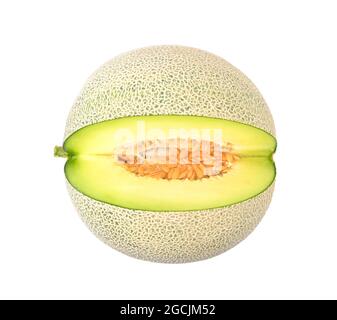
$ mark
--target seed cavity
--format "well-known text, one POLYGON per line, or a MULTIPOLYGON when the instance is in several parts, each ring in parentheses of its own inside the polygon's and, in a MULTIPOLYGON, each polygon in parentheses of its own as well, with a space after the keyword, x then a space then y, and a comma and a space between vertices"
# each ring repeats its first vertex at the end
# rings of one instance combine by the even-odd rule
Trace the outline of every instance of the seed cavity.
POLYGON ((120 165, 130 172, 138 176, 145 177, 150 177, 156 179, 177 180, 199 180, 212 177, 224 175, 239 161, 239 157, 233 150, 233 146, 230 142, 222 145, 210 141, 190 139, 172 139, 167 141, 157 140, 143 141, 136 144, 119 147, 117 153, 117 160, 120 165))

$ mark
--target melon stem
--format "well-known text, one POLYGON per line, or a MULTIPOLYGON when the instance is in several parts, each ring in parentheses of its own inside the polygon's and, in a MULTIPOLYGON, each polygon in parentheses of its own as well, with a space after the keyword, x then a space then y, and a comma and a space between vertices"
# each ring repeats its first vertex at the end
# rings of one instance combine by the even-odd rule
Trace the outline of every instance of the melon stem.
POLYGON ((57 157, 68 158, 68 153, 62 148, 64 147, 56 146, 54 148, 54 156, 57 157))

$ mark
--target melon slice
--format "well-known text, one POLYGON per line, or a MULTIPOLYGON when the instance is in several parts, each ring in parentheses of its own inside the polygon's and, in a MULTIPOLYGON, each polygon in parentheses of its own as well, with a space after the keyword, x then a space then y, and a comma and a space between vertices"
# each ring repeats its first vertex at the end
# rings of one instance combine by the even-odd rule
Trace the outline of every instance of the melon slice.
POLYGON ((65 174, 70 184, 81 193, 93 199, 124 208, 155 211, 188 211, 224 207, 247 200, 261 193, 271 185, 275 177, 275 168, 272 156, 276 148, 275 138, 268 133, 252 126, 229 120, 192 116, 160 115, 162 116, 145 116, 122 118, 101 122, 81 128, 66 139, 62 148, 57 149, 55 154, 68 157, 65 167, 65 174))

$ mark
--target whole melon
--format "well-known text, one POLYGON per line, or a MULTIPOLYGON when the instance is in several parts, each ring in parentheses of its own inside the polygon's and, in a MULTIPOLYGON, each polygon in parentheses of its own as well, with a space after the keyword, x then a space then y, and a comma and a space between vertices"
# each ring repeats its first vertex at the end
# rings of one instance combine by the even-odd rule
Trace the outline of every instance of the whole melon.
POLYGON ((223 59, 213 54, 194 48, 178 46, 156 46, 135 50, 118 56, 101 66, 88 80, 74 103, 67 120, 63 147, 56 149, 55 154, 67 157, 69 164, 66 168, 67 184, 71 198, 83 221, 96 236, 111 247, 130 256, 155 262, 178 263, 197 261, 215 256, 233 247, 250 234, 258 224, 268 208, 273 193, 275 172, 272 157, 276 147, 274 122, 265 101, 253 83, 241 72, 223 59), (151 119, 160 126, 181 126, 205 121, 210 126, 223 127, 223 132, 233 136, 232 141, 238 141, 238 166, 230 170, 225 167, 224 174, 217 177, 198 177, 198 173, 191 173, 192 179, 187 179, 187 173, 180 178, 171 179, 157 171, 158 180, 139 173, 142 167, 128 167, 132 172, 123 173, 107 182, 109 165, 93 158, 100 152, 89 152, 84 150, 109 150, 107 132, 121 120, 127 125, 134 119, 151 119), (208 190, 216 190, 214 196, 208 190), (105 191, 111 186, 112 192, 105 191))

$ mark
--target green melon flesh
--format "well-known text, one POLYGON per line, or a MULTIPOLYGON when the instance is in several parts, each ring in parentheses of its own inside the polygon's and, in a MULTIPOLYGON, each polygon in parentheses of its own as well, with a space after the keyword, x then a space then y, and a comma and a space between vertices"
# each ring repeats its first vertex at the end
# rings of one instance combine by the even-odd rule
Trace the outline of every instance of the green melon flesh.
POLYGON ((66 139, 62 150, 57 152, 66 154, 68 158, 65 167, 65 173, 68 181, 76 189, 92 199, 118 206, 133 209, 156 211, 181 211, 200 210, 227 206, 244 201, 261 193, 271 185, 275 177, 275 168, 272 156, 276 148, 275 138, 263 130, 237 122, 213 118, 190 116, 172 116, 147 116, 123 118, 106 121, 85 127, 79 130, 66 139), (137 176, 114 162, 112 156, 114 149, 120 142, 115 134, 117 130, 126 128, 136 136, 140 131, 139 124, 141 120, 145 128, 146 139, 158 138, 157 128, 166 134, 174 130, 184 129, 188 131, 194 129, 216 129, 221 130, 224 140, 233 144, 235 151, 241 158, 230 171, 224 175, 196 180, 168 180, 137 176))

